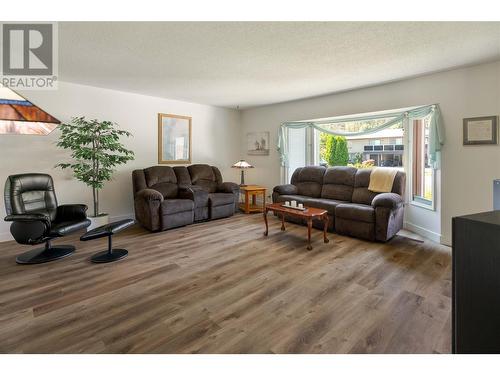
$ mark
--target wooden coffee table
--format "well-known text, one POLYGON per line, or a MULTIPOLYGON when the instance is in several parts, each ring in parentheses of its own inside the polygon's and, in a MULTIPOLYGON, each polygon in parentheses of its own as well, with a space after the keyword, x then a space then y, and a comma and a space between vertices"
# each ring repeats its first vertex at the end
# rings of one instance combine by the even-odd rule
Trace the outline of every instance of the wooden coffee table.
POLYGON ((323 220, 324 224, 323 236, 324 238, 324 244, 329 242, 327 236, 328 220, 329 222, 327 211, 323 209, 310 207, 304 207, 306 208, 305 212, 300 210, 286 207, 283 206, 283 203, 273 203, 271 204, 267 204, 264 211, 264 219, 266 227, 264 234, 266 237, 268 234, 268 228, 267 213, 270 211, 274 212, 281 216, 282 225, 280 230, 285 231, 285 225, 284 223, 286 215, 296 217, 307 220, 308 234, 308 244, 307 249, 310 250, 312 249, 311 243, 311 239, 312 219, 317 218, 323 220))

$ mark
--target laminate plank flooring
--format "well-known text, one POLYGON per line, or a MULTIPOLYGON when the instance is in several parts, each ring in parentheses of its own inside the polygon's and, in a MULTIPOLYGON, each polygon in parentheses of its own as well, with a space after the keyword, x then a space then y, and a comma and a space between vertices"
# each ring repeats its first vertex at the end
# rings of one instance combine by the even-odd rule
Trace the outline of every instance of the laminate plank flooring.
POLYGON ((313 251, 306 251, 306 227, 287 223, 287 232, 280 232, 280 220, 269 215, 269 236, 265 239, 262 215, 237 215, 231 218, 202 223, 158 233, 151 233, 136 225, 114 237, 114 246, 129 249, 129 256, 118 262, 107 264, 91 264, 89 257, 106 247, 105 239, 79 243, 79 234, 59 239, 54 243, 74 243, 78 251, 70 257, 47 264, 23 266, 15 264, 15 256, 30 248, 11 242, 0 242, 0 352, 5 353, 449 353, 451 348, 451 249, 428 241, 420 242, 397 236, 388 243, 374 243, 329 233, 329 244, 323 244, 321 231, 313 230, 313 251))

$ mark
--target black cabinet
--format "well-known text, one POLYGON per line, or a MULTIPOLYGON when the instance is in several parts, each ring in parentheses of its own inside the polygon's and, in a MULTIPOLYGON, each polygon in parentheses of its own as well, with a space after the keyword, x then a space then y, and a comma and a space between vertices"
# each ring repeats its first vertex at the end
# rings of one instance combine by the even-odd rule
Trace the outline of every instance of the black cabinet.
POLYGON ((500 211, 492 211, 483 213, 458 217, 453 218, 453 251, 452 300, 452 353, 500 353, 500 211))

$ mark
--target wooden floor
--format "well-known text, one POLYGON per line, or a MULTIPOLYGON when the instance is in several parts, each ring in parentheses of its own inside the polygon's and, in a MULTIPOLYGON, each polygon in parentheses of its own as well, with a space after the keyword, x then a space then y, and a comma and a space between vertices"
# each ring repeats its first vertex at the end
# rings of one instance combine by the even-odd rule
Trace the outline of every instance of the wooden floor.
POLYGON ((129 257, 113 264, 90 264, 89 256, 106 246, 105 239, 79 243, 77 234, 55 242, 75 243, 78 251, 71 257, 47 264, 30 266, 15 265, 15 255, 30 248, 10 242, 0 243, 0 352, 51 353, 446 353, 450 351, 451 303, 451 253, 449 248, 431 243, 421 243, 402 237, 396 237, 387 244, 373 243, 330 234, 330 243, 323 244, 321 231, 313 230, 313 251, 306 251, 306 227, 287 224, 287 232, 280 232, 279 220, 269 215, 270 231, 268 239, 263 237, 263 216, 259 215, 243 215, 159 233, 150 233, 136 226, 116 236, 115 246, 129 249, 129 257))

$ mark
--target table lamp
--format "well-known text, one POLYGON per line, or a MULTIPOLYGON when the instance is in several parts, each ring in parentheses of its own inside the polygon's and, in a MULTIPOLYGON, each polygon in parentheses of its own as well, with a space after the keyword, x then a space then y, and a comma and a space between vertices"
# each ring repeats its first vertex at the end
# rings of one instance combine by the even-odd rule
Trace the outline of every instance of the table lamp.
POLYGON ((244 177, 244 173, 245 169, 250 168, 254 168, 253 166, 248 163, 244 160, 240 160, 231 167, 241 169, 241 181, 240 186, 246 186, 245 184, 244 177))

